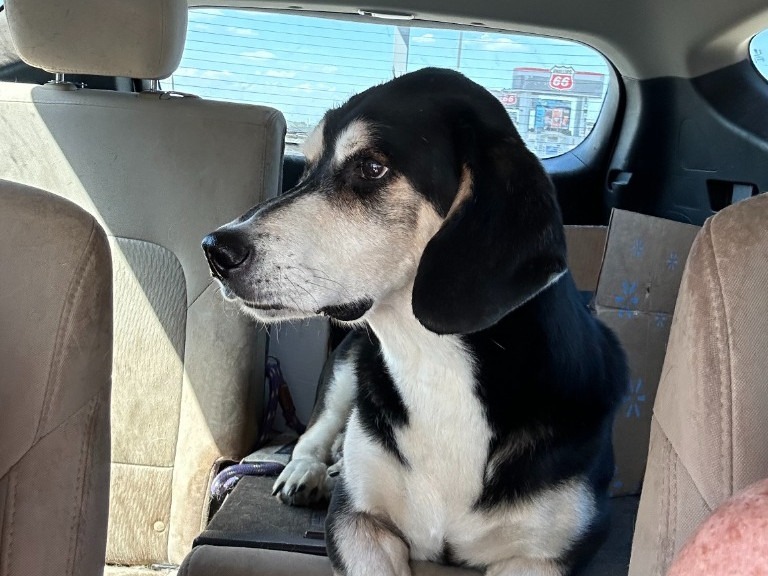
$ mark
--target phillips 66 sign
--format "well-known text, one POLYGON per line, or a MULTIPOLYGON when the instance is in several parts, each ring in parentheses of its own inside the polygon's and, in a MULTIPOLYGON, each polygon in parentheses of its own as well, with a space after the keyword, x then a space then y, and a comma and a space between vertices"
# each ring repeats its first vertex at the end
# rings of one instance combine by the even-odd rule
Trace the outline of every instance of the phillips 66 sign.
POLYGON ((550 69, 549 87, 555 90, 567 91, 572 89, 574 84, 574 68, 563 66, 556 66, 550 69))

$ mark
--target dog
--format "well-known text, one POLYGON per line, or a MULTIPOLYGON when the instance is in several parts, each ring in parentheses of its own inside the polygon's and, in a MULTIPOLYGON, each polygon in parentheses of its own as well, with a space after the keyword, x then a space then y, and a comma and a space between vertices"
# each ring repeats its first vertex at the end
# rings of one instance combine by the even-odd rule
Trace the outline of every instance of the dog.
POLYGON ((323 315, 354 329, 329 361, 312 421, 275 488, 282 499, 299 505, 332 493, 326 525, 327 550, 336 575, 409 575, 409 559, 480 568, 487 575, 563 576, 574 573, 594 555, 608 527, 607 489, 614 470, 611 432, 614 414, 628 383, 626 358, 615 336, 586 309, 567 268, 563 225, 554 187, 538 159, 528 150, 501 103, 485 89, 457 72, 427 67, 359 93, 327 114, 303 145, 307 168, 295 188, 258 206, 204 238, 203 249, 225 297, 238 303, 244 312, 266 323, 323 315), (333 464, 333 444, 343 434, 343 465, 333 464))

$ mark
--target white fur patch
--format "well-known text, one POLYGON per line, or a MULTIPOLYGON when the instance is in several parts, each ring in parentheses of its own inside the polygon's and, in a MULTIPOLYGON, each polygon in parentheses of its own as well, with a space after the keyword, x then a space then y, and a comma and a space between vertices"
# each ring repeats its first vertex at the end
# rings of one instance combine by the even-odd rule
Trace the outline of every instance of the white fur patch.
POLYGON ((353 514, 337 518, 334 528, 334 540, 337 542, 346 573, 355 576, 410 576, 409 554, 407 545, 373 518, 363 514, 353 514))
MULTIPOLYGON (((328 498, 336 480, 330 476, 328 466, 334 462, 333 449, 346 423, 356 392, 356 378, 354 370, 354 357, 350 356, 347 361, 336 365, 325 396, 325 405, 318 419, 300 438, 293 452, 292 459, 274 483, 273 490, 281 487, 279 497, 282 501, 295 505, 305 505, 328 498), (303 484, 304 488, 299 492, 295 491, 303 484)), ((338 471, 338 466, 332 471, 338 471)))
POLYGON ((371 127, 367 122, 360 120, 354 120, 340 132, 334 144, 334 154, 333 161, 336 166, 342 165, 347 159, 360 150, 370 145, 371 139, 371 127))

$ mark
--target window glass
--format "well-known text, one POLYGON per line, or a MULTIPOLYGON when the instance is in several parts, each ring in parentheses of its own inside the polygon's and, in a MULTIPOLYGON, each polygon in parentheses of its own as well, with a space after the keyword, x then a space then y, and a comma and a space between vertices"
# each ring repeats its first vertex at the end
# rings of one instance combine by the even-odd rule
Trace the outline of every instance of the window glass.
POLYGON ((750 57, 755 67, 764 79, 768 80, 768 28, 754 36, 750 43, 750 57))
POLYGON ((609 69, 602 55, 585 45, 553 38, 440 28, 434 29, 373 22, 346 21, 289 14, 273 14, 239 9, 191 9, 186 47, 180 67, 162 86, 167 89, 195 93, 207 98, 270 105, 282 111, 288 123, 288 148, 298 146, 327 109, 343 103, 349 96, 404 73, 429 66, 454 68, 489 89, 504 105, 531 149, 544 159, 570 151, 590 133, 602 106, 609 81, 609 69))

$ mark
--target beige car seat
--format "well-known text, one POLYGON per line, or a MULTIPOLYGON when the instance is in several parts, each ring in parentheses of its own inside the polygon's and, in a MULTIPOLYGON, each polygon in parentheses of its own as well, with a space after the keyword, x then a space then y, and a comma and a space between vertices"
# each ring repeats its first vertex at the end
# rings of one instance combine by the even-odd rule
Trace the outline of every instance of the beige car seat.
MULTIPOLYGON (((285 122, 280 112, 266 107, 217 102, 159 92, 132 93, 82 89, 67 85, 0 84, 0 178, 33 185, 65 197, 88 209, 107 230, 114 264, 114 382, 111 408, 113 437, 107 573, 130 572, 179 564, 209 517, 209 485, 217 461, 240 458, 253 448, 263 393, 265 331, 224 302, 210 276, 200 245, 203 236, 280 190, 285 122)), ((185 40, 188 7, 184 0, 81 0, 77 2, 6 0, 5 5, 10 32, 18 52, 27 63, 50 71, 152 79, 166 77, 178 66, 185 40)))
POLYGON ((698 527, 718 505, 743 488, 768 475, 768 195, 762 195, 728 207, 707 221, 691 249, 678 297, 662 377, 655 403, 648 461, 633 544, 629 576, 659 576, 665 574, 673 558, 698 527))
POLYGON ((106 543, 110 461, 110 377, 112 357, 112 279, 109 249, 105 233, 94 218, 71 202, 39 190, 0 180, 0 409, 0 573, 4 576, 95 576, 101 574, 106 543))

